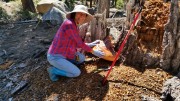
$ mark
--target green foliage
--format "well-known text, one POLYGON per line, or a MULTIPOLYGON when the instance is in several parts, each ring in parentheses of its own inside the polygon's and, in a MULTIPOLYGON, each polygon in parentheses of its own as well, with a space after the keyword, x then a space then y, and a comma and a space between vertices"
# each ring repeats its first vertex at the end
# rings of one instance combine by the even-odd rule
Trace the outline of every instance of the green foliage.
POLYGON ((0 20, 8 20, 9 18, 9 17, 3 8, 0 7, 0 20))
POLYGON ((123 8, 124 3, 123 0, 117 0, 116 3, 116 8, 120 9, 123 8))
POLYGON ((21 9, 21 10, 17 12, 18 18, 22 20, 30 20, 34 17, 38 15, 34 13, 32 13, 29 11, 21 9))

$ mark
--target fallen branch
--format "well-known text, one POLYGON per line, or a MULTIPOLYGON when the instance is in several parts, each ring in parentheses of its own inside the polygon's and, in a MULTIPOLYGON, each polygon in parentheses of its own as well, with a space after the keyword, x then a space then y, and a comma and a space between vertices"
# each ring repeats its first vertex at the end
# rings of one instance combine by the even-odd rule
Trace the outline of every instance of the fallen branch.
POLYGON ((24 89, 22 88, 25 88, 28 84, 28 82, 26 81, 21 81, 11 92, 11 96, 16 94, 22 90, 24 89))
POLYGON ((36 23, 40 21, 38 20, 25 20, 27 21, 22 21, 12 22, 8 22, 0 21, 0 25, 13 24, 18 24, 31 23, 36 23))

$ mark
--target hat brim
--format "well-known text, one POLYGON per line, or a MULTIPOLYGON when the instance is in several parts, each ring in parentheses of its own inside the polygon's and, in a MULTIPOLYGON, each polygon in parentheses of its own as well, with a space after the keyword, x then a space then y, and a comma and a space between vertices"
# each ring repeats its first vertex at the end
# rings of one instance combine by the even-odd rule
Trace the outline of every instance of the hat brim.
POLYGON ((70 18, 72 13, 80 12, 83 13, 87 14, 87 16, 84 22, 85 23, 86 23, 90 22, 93 18, 93 16, 89 13, 86 12, 82 10, 78 10, 78 11, 75 10, 66 14, 66 18, 69 19, 70 18))

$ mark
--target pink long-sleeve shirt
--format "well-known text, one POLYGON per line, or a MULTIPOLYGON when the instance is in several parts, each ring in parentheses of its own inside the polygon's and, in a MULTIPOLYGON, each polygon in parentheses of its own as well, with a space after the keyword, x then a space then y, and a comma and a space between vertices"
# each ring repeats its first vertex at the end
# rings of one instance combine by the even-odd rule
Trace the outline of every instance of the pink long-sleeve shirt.
POLYGON ((74 59, 77 49, 78 48, 82 48, 84 50, 89 52, 93 50, 83 42, 79 34, 79 30, 75 23, 72 19, 68 19, 64 21, 58 30, 53 40, 51 45, 50 46, 48 52, 48 54, 54 55, 55 54, 59 54, 63 56, 68 59, 74 59))

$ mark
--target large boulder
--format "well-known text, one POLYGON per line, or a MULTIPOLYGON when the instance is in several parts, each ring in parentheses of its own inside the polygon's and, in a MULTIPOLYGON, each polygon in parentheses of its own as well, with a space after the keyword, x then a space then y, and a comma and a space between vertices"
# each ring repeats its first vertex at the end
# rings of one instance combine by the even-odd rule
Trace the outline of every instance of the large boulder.
POLYGON ((38 13, 43 14, 47 13, 52 7, 56 7, 65 13, 68 11, 68 8, 64 2, 56 0, 41 0, 41 1, 37 3, 37 8, 36 6, 38 13))
POLYGON ((61 25, 65 19, 66 18, 66 14, 62 11, 55 7, 52 7, 49 11, 42 16, 42 20, 45 21, 51 21, 49 22, 53 25, 61 25))

